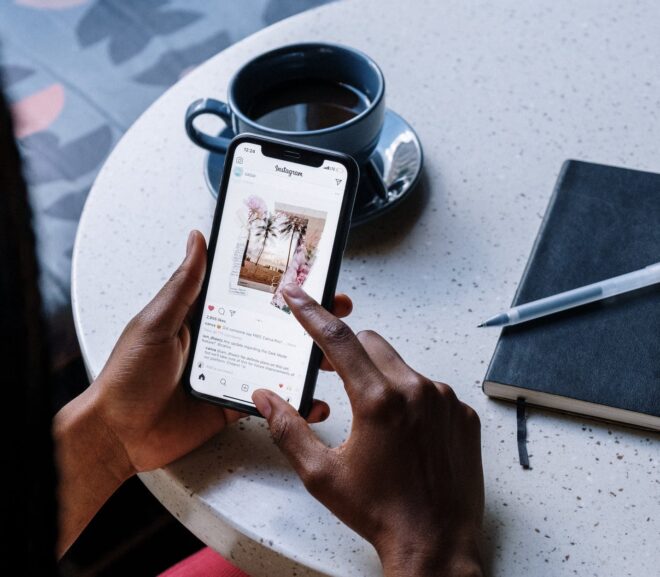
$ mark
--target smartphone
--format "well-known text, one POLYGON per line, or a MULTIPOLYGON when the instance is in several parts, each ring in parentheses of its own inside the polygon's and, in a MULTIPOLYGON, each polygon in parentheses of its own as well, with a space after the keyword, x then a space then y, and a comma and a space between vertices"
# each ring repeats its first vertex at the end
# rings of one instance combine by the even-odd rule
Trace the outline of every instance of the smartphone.
POLYGON ((274 391, 306 417, 310 409, 322 353, 292 314, 280 291, 286 284, 296 283, 328 309, 332 306, 343 252, 347 239, 359 175, 358 166, 351 157, 336 152, 245 134, 235 137, 228 148, 208 248, 208 263, 205 281, 192 325, 191 351, 183 383, 193 396, 230 408, 260 416, 250 397, 255 389, 264 388, 274 391))

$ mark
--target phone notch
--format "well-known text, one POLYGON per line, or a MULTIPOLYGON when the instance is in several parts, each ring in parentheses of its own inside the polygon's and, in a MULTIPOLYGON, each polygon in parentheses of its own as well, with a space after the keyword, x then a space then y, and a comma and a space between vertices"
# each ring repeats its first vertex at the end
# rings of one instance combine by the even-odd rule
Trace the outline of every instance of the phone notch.
POLYGON ((326 157, 323 153, 316 150, 304 147, 296 148, 289 148, 273 142, 265 142, 261 144, 261 151, 264 156, 272 158, 294 162, 316 168, 321 167, 326 157))

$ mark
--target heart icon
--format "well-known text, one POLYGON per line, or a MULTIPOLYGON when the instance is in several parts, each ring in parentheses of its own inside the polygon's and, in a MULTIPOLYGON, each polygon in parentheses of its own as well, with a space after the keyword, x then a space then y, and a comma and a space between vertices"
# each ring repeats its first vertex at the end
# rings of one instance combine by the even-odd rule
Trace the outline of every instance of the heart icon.
POLYGON ((213 311, 215 308, 216 307, 212 305, 208 305, 208 309, 211 311, 213 311))
POLYGON ((279 386, 281 388, 283 388, 284 385, 280 383, 279 386))

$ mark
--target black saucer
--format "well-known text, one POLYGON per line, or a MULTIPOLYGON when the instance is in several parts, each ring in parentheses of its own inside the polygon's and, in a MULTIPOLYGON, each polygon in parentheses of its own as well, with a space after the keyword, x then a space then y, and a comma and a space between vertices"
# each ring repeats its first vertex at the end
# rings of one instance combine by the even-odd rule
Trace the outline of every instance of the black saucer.
MULTIPOLYGON (((423 161, 423 155, 420 141, 412 128, 401 116, 387 109, 380 140, 376 149, 367 164, 361 167, 361 176, 352 218, 352 226, 356 227, 376 218, 400 204, 412 191, 420 178, 423 161)), ((207 184, 213 196, 217 197, 225 157, 224 153, 208 153, 205 163, 205 175, 207 184)), ((234 134, 226 128, 220 135, 231 138, 234 134)))

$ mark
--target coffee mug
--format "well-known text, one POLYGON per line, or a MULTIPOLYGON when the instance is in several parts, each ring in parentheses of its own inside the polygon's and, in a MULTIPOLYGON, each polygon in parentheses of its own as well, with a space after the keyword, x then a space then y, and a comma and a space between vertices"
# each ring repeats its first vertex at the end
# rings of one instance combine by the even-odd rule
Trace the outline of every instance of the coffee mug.
POLYGON ((238 70, 229 83, 227 103, 210 98, 196 100, 188 107, 185 120, 187 134, 195 144, 214 152, 225 153, 231 139, 206 133, 195 127, 194 121, 199 115, 210 114, 221 118, 235 134, 248 132, 338 151, 351 155, 360 163, 365 163, 376 148, 383 124, 385 111, 385 82, 381 71, 372 59, 357 50, 339 45, 320 43, 305 43, 286 46, 265 53, 251 60, 238 70))

